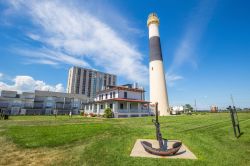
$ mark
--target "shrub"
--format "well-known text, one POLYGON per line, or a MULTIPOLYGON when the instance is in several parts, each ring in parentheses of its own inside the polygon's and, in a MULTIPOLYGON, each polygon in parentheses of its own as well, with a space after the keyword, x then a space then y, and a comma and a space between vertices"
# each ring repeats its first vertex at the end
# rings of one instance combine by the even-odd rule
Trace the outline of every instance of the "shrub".
POLYGON ((111 109, 110 108, 106 108, 104 112, 104 117, 107 118, 112 118, 113 117, 113 113, 111 109))
POLYGON ((97 116, 93 113, 89 113, 89 116, 91 117, 95 117, 97 116))
POLYGON ((88 115, 88 113, 83 113, 83 116, 87 117, 88 115))

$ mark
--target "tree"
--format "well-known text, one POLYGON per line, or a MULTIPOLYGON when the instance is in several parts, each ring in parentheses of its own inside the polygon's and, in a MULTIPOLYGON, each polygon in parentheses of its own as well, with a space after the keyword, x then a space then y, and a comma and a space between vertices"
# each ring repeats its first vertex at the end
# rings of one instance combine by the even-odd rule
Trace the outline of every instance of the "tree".
POLYGON ((106 108, 104 112, 104 117, 107 118, 112 118, 113 117, 113 113, 111 109, 110 108, 106 108))
POLYGON ((184 107, 186 112, 193 112, 193 107, 189 104, 185 104, 185 106, 184 107))

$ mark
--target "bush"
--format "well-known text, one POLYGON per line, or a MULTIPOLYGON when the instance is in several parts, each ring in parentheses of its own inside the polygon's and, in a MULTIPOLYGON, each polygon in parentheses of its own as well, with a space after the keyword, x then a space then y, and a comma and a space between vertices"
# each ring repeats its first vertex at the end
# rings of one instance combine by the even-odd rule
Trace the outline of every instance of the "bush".
POLYGON ((83 112, 82 115, 83 116, 87 116, 88 114, 83 112))
POLYGON ((112 118, 113 117, 113 113, 111 109, 110 108, 106 108, 104 112, 104 117, 107 118, 112 118))
POLYGON ((95 117, 97 116, 93 113, 89 113, 89 116, 91 117, 95 117))

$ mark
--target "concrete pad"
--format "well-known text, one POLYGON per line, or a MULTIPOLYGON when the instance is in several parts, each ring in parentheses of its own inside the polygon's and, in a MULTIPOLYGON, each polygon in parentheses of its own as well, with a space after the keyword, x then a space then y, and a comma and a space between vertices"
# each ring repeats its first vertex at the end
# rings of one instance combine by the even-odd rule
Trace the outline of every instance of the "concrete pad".
MULTIPOLYGON (((159 144, 157 140, 147 139, 137 139, 135 144, 131 152, 130 156, 135 157, 140 157, 157 158, 167 158, 186 159, 197 159, 197 158, 182 142, 182 145, 180 149, 176 154, 177 155, 171 156, 159 156, 151 154, 147 152, 146 152, 141 143, 141 141, 146 141, 152 144, 152 147, 157 148, 159 148, 159 144)), ((168 140, 167 146, 170 147, 172 147, 173 144, 179 140, 168 140)))

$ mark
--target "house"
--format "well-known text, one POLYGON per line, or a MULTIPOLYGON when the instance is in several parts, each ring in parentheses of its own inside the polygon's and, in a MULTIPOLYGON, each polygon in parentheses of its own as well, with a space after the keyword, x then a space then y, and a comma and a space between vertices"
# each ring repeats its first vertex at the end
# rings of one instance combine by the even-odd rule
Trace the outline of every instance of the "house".
POLYGON ((139 88, 136 86, 132 87, 131 83, 126 85, 118 86, 110 86, 106 89, 99 92, 97 94, 94 100, 85 105, 84 109, 85 113, 93 113, 99 115, 103 115, 106 108, 111 108, 115 118, 132 117, 137 117, 148 116, 153 114, 149 107, 149 103, 151 102, 145 101, 145 92, 143 88, 139 88))

